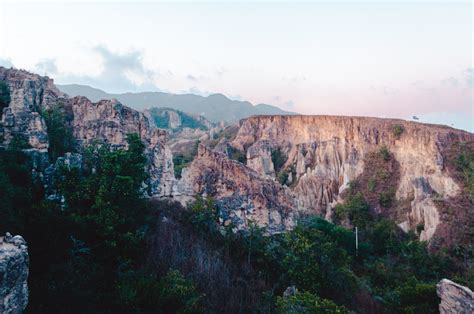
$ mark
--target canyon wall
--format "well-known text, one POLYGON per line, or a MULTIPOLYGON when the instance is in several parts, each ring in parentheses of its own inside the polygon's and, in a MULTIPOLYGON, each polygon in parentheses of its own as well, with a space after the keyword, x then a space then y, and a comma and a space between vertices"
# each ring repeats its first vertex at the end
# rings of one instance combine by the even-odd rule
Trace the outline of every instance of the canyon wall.
MULTIPOLYGON (((236 136, 231 142, 216 146, 216 151, 225 152, 224 145, 231 145, 235 149, 245 152, 247 156, 246 168, 229 161, 225 154, 216 154, 200 147, 200 153, 187 171, 179 186, 190 186, 185 194, 206 192, 219 200, 245 200, 248 205, 234 204, 235 208, 256 208, 263 213, 272 212, 272 207, 282 202, 270 194, 265 195, 267 200, 254 205, 253 192, 271 183, 273 189, 280 189, 288 202, 283 202, 295 216, 299 213, 316 213, 330 220, 332 216, 332 208, 338 203, 343 201, 343 192, 364 173, 368 156, 385 148, 394 159, 396 183, 393 187, 397 205, 396 212, 389 215, 406 231, 423 227, 419 234, 421 240, 431 240, 442 221, 437 203, 442 199, 456 198, 464 193, 446 165, 447 143, 474 141, 474 134, 442 126, 422 124, 400 120, 358 117, 316 116, 258 116, 242 120, 236 136), (276 151, 280 156, 280 165, 274 165, 276 151), (233 183, 221 184, 224 177, 233 183), (204 176, 214 177, 214 182, 204 176)), ((262 226, 270 222, 267 218, 260 220, 258 215, 257 220, 262 226)), ((383 214, 385 208, 375 208, 375 212, 383 214)), ((455 231, 456 226, 446 226, 455 231)), ((469 207, 461 210, 469 211, 469 207)))
POLYGON ((13 237, 8 233, 4 236, 0 237, 0 313, 11 314, 18 314, 24 311, 28 303, 28 289, 27 284, 29 261, 28 252, 26 243, 22 237, 17 235, 13 237))
POLYGON ((173 168, 172 154, 167 142, 167 131, 154 128, 145 115, 121 104, 115 100, 104 100, 94 103, 84 97, 79 96, 71 98, 59 91, 54 85, 53 80, 21 70, 0 68, 0 79, 8 84, 11 96, 11 101, 8 107, 3 109, 3 114, 0 126, 0 134, 3 138, 0 145, 8 145, 17 136, 25 137, 31 147, 24 150, 32 156, 35 171, 41 173, 48 167, 48 136, 46 123, 41 114, 43 111, 59 105, 65 112, 71 128, 79 150, 95 141, 104 141, 116 148, 127 148, 126 136, 129 133, 137 133, 145 144, 147 160, 147 171, 150 177, 147 183, 151 196, 162 197, 172 195, 175 183, 173 168))
POLYGON ((342 201, 341 193, 364 172, 365 160, 368 155, 385 147, 394 157, 398 164, 399 178, 395 195, 398 201, 408 203, 408 210, 400 215, 397 222, 406 231, 415 229, 419 224, 424 227, 420 234, 420 240, 428 240, 432 238, 440 222, 440 215, 435 203, 436 199, 453 197, 461 193, 461 189, 446 167, 445 152, 446 142, 474 142, 474 134, 442 126, 417 123, 400 120, 358 117, 318 116, 256 116, 241 121, 239 130, 231 145, 247 154, 247 166, 258 174, 260 178, 276 179, 278 173, 286 173, 286 184, 296 202, 296 210, 316 213, 331 219, 333 206, 342 201), (271 156, 276 150, 284 157, 284 163, 277 172, 271 156))

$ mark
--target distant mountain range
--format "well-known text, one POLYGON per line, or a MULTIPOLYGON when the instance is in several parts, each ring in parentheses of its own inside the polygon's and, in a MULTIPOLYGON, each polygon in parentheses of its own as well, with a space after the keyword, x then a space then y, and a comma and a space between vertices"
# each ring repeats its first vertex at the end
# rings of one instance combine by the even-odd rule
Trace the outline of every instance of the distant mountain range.
POLYGON ((180 111, 202 115, 212 122, 218 122, 222 120, 229 122, 236 122, 241 119, 254 115, 296 115, 297 113, 286 111, 271 105, 263 104, 253 105, 247 101, 242 101, 232 100, 221 94, 213 94, 206 97, 192 94, 175 94, 159 92, 147 92, 129 93, 111 94, 99 89, 84 85, 71 84, 67 85, 57 85, 58 88, 72 97, 80 95, 89 98, 91 101, 96 102, 102 99, 108 99, 115 98, 125 105, 135 109, 140 110, 156 107, 163 107, 175 109, 180 111))

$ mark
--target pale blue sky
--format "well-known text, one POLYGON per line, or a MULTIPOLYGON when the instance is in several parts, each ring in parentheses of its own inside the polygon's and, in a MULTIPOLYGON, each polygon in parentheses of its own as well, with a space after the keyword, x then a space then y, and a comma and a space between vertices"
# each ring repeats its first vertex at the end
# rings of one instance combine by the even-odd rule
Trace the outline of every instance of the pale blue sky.
POLYGON ((384 1, 333 3, 314 2, 298 3, 289 2, 191 3, 87 1, 76 3, 57 1, 50 3, 8 1, 0 3, 0 62, 50 75, 59 83, 85 83, 113 92, 149 90, 159 90, 177 93, 192 92, 204 94, 220 92, 233 98, 249 100, 254 103, 271 103, 287 109, 309 114, 332 114, 363 115, 406 118, 416 114, 423 121, 439 122, 474 131, 473 113, 472 2, 412 2, 388 3, 384 1))

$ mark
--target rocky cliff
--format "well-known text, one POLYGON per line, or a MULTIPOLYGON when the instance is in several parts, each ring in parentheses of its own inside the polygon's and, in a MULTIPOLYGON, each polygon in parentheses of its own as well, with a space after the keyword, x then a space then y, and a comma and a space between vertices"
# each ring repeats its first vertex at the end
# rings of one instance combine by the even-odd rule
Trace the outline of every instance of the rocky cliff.
POLYGON ((54 85, 53 80, 47 77, 43 77, 21 70, 7 69, 0 66, 0 80, 6 82, 9 87, 11 99, 9 106, 3 109, 2 119, 0 123, 0 140, 0 145, 9 143, 16 137, 20 137, 27 141, 31 148, 27 151, 34 157, 33 160, 36 168, 44 168, 47 164, 48 158, 47 154, 49 145, 45 122, 40 113, 42 109, 47 108, 56 103, 58 99, 65 96, 54 85))
MULTIPOLYGON (((254 199, 249 196, 256 191, 262 191, 262 185, 254 182, 271 182, 274 190, 284 191, 285 199, 292 199, 287 204, 296 212, 318 213, 330 220, 332 216, 332 208, 339 202, 343 201, 343 195, 350 183, 358 180, 370 168, 369 157, 383 148, 393 159, 392 172, 385 174, 393 178, 391 182, 396 203, 392 208, 376 208, 377 212, 391 211, 388 215, 395 219, 404 230, 415 230, 418 225, 421 240, 431 240, 442 224, 444 229, 453 227, 454 221, 449 225, 444 224, 439 206, 440 200, 455 199, 463 195, 462 183, 455 179, 446 159, 449 154, 449 143, 460 142, 474 142, 474 134, 442 126, 430 125, 399 120, 361 117, 311 116, 258 116, 242 120, 237 134, 230 144, 236 149, 245 152, 247 156, 246 167, 238 166, 219 155, 202 150, 196 161, 191 166, 185 180, 191 181, 195 192, 210 191, 217 198, 239 197, 249 202, 254 199), (232 178, 232 184, 223 184, 217 179, 213 186, 209 180, 203 185, 203 168, 213 169, 211 174, 217 178, 232 178), (277 181, 284 183, 284 188, 277 181), (249 188, 242 188, 241 183, 249 188)), ((263 202, 253 207, 265 212, 272 210, 271 206, 282 203, 275 198, 273 202, 263 202)), ((470 203, 458 210, 465 212, 462 217, 469 217, 473 207, 470 203)), ((472 226, 473 220, 468 218, 463 224, 472 226)), ((264 192, 267 199, 273 196, 264 192)), ((261 223, 265 224, 269 221, 264 219, 261 223)))
POLYGON ((448 314, 452 313, 465 314, 469 314, 474 312, 474 293, 468 288, 455 283, 447 279, 442 279, 437 285, 437 293, 441 300, 439 307, 440 314, 448 314))
POLYGON ((180 193, 177 198, 185 201, 197 194, 214 197, 220 210, 220 216, 224 225, 232 223, 239 229, 247 228, 250 222, 254 222, 268 227, 269 232, 280 232, 293 225, 296 205, 295 200, 288 188, 280 185, 270 178, 261 177, 257 172, 236 161, 229 159, 225 154, 214 151, 201 144, 196 157, 189 167, 184 169, 179 184, 180 193))
POLYGON ((167 143, 167 132, 153 127, 145 115, 121 104, 115 100, 104 100, 94 103, 84 97, 79 96, 71 98, 57 90, 52 79, 29 73, 25 71, 0 67, 0 79, 6 82, 10 88, 11 98, 10 105, 4 110, 0 127, 0 132, 3 136, 3 145, 8 145, 15 136, 25 136, 31 147, 27 151, 34 157, 35 171, 42 172, 48 165, 48 135, 46 123, 41 115, 42 111, 60 104, 68 116, 68 120, 79 150, 86 145, 98 140, 107 142, 114 147, 126 148, 126 134, 131 133, 138 133, 146 146, 146 154, 148 158, 147 169, 150 176, 148 184, 152 195, 159 197, 171 195, 175 181, 173 170, 172 154, 167 143))
POLYGON ((22 313, 25 309, 28 303, 28 290, 27 283, 29 260, 26 243, 22 237, 17 235, 13 237, 8 233, 4 237, 0 237, 0 313, 13 314, 22 313))
POLYGON ((453 197, 461 193, 460 187, 446 167, 447 143, 458 142, 474 142, 474 134, 441 126, 429 125, 399 120, 359 117, 313 116, 266 116, 264 117, 253 117, 242 121, 237 135, 232 144, 236 147, 247 151, 247 165, 262 175, 272 177, 275 171, 270 152, 278 150, 286 157, 281 171, 292 172, 291 187, 297 198, 300 206, 307 210, 321 214, 330 219, 332 206, 341 199, 339 197, 351 181, 356 180, 364 171, 364 165, 369 154, 385 146, 399 164, 399 179, 395 187, 397 201, 407 201, 410 205, 398 222, 403 229, 410 230, 421 224, 425 227, 420 236, 421 240, 430 240, 435 233, 440 222, 440 214, 434 199, 453 197))

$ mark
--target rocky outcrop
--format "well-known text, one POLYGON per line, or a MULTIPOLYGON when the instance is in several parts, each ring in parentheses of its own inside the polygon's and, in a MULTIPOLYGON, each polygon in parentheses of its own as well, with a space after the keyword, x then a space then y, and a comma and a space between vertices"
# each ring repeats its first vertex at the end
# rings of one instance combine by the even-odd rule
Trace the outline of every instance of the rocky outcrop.
POLYGON ((278 175, 288 175, 287 182, 296 198, 299 208, 331 218, 331 209, 336 203, 341 201, 341 194, 364 170, 364 164, 367 156, 385 146, 393 155, 399 165, 400 176, 396 192, 396 200, 411 200, 411 207, 398 222, 406 230, 415 229, 417 225, 425 225, 420 235, 420 240, 428 240, 432 238, 440 222, 440 216, 434 202, 435 198, 448 198, 460 193, 460 188, 446 169, 443 154, 446 141, 474 141, 474 134, 442 126, 429 125, 400 120, 359 117, 318 116, 256 116, 241 121, 239 130, 231 145, 247 152, 247 165, 259 174, 268 178, 274 178, 278 175), (277 175, 271 154, 278 150, 286 160, 277 175))
POLYGON ((27 282, 29 262, 28 252, 25 240, 19 235, 12 237, 8 232, 4 237, 0 237, 0 313, 10 314, 22 313, 25 309, 28 303, 28 289, 27 282))
POLYGON ((8 107, 4 108, 0 126, 3 130, 3 143, 0 144, 8 145, 15 137, 20 138, 30 145, 28 152, 32 155, 35 166, 39 169, 46 167, 49 160, 47 154, 49 145, 46 125, 40 114, 42 110, 49 107, 56 102, 60 98, 66 96, 54 86, 53 80, 47 77, 43 77, 21 70, 7 69, 0 66, 0 80, 6 82, 9 87, 11 97, 11 101, 8 107))
POLYGON ((437 285, 437 293, 441 300, 439 307, 440 314, 449 314, 453 313, 462 314, 470 314, 474 312, 474 293, 468 288, 461 285, 455 283, 447 279, 442 279, 437 285))
POLYGON ((110 100, 102 100, 96 103, 93 103, 85 97, 79 96, 66 100, 66 103, 71 109, 73 117, 72 122, 72 128, 74 136, 81 146, 87 145, 97 141, 103 141, 110 144, 116 148, 127 148, 127 144, 126 140, 127 134, 136 133, 139 135, 146 147, 146 154, 148 158, 147 169, 149 176, 149 180, 148 184, 150 189, 151 195, 158 197, 168 196, 172 194, 175 181, 173 169, 173 164, 171 151, 167 143, 168 133, 164 130, 153 127, 145 116, 141 113, 123 105, 114 99, 110 100))
POLYGON ((182 178, 179 184, 180 195, 176 197, 183 201, 188 201, 198 194, 215 199, 220 211, 220 216, 224 225, 233 223, 237 229, 244 229, 253 221, 261 226, 267 226, 269 232, 279 232, 292 227, 294 220, 296 205, 294 198, 288 188, 280 185, 271 179, 262 177, 255 171, 236 161, 229 159, 225 154, 213 151, 201 144, 196 157, 188 168, 183 169, 182 178))
POLYGON ((31 148, 27 150, 33 157, 36 172, 43 172, 48 166, 48 138, 46 124, 40 113, 44 110, 60 104, 66 113, 79 150, 95 141, 103 141, 108 143, 114 148, 127 148, 126 136, 130 133, 136 133, 140 136, 146 147, 146 154, 148 158, 147 171, 150 175, 147 183, 152 196, 161 197, 171 195, 175 184, 172 155, 167 142, 167 131, 155 128, 144 114, 123 105, 116 100, 104 100, 94 103, 84 97, 79 96, 71 98, 57 90, 52 79, 29 73, 25 71, 0 67, 0 79, 6 81, 9 86, 12 100, 9 107, 5 108, 2 120, 4 132, 4 145, 8 145, 15 135, 26 136, 31 148))

